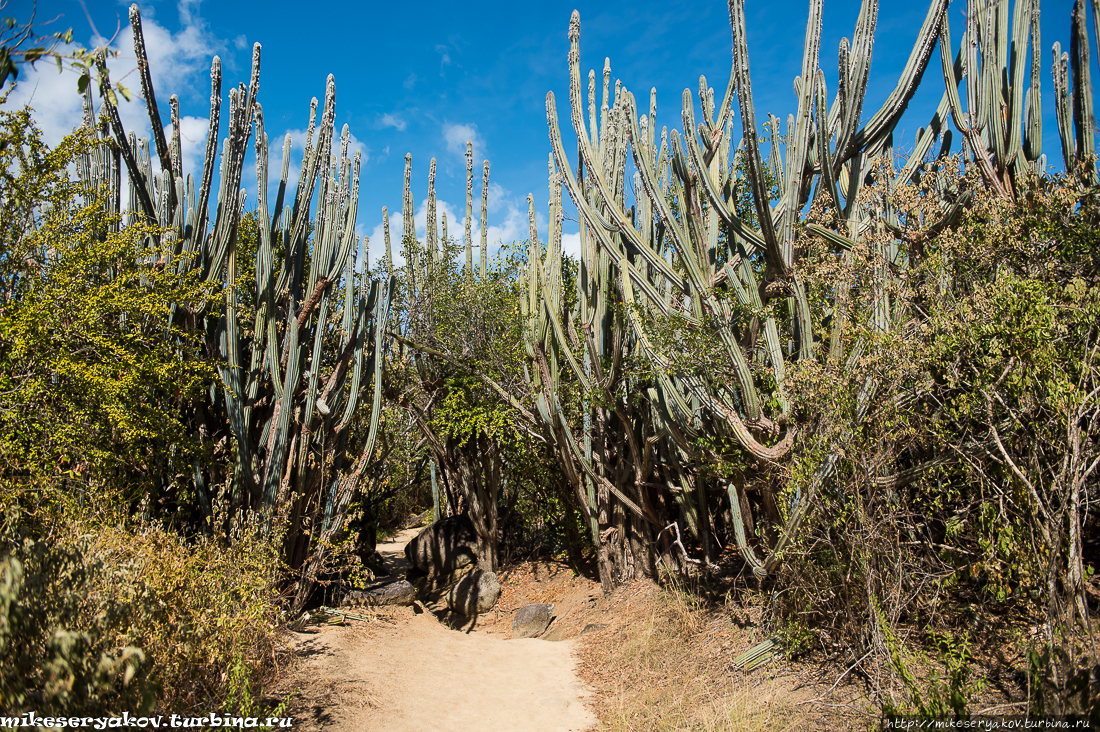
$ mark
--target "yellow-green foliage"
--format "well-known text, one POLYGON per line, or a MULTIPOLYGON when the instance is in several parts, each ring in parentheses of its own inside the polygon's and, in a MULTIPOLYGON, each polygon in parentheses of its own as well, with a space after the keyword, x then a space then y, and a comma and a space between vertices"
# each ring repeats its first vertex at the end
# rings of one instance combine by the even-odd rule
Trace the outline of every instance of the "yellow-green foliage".
POLYGON ((22 484, 67 478, 120 488, 138 483, 154 464, 177 463, 179 473, 189 469, 193 446, 182 440, 181 408, 216 378, 211 364, 194 359, 195 343, 177 324, 209 302, 211 292, 194 277, 180 277, 146 225, 124 225, 102 211, 93 193, 68 179, 67 166, 89 142, 81 134, 69 137, 53 151, 44 146, 26 111, 0 113, 0 276, 0 476, 22 484), (173 302, 177 311, 175 323, 169 316, 173 302))

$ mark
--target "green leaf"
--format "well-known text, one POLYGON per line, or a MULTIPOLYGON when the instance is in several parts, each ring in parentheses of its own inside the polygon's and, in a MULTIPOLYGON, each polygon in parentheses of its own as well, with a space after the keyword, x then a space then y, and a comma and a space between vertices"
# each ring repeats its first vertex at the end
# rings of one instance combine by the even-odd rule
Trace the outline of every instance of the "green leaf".
POLYGON ((132 92, 120 83, 118 83, 117 88, 118 92, 122 95, 124 99, 128 102, 132 101, 133 97, 132 92))
POLYGON ((90 81, 88 74, 84 73, 79 77, 78 82, 78 92, 83 94, 87 88, 90 81))

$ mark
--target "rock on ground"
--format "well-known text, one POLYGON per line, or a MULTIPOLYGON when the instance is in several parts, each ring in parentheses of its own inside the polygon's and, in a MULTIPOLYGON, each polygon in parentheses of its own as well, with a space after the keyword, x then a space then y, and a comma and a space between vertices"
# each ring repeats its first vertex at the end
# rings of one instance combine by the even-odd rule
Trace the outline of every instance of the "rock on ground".
POLYGON ((374 585, 362 590, 353 590, 346 595, 341 603, 342 606, 357 605, 377 606, 400 605, 405 606, 412 605, 416 597, 416 590, 412 584, 403 579, 399 579, 374 585))
POLYGON ((477 560, 477 537, 471 520, 464 515, 445 518, 427 527, 406 545, 404 552, 409 562, 418 572, 431 575, 449 574, 477 560))
POLYGON ((499 598, 501 590, 499 582, 495 573, 488 571, 478 570, 468 575, 458 582, 446 595, 446 602, 449 609, 454 612, 468 617, 487 612, 493 607, 499 598))
POLYGON ((516 614, 512 624, 512 638, 530 638, 539 636, 547 629, 553 617, 554 604, 539 603, 541 604, 529 604, 519 609, 516 614))

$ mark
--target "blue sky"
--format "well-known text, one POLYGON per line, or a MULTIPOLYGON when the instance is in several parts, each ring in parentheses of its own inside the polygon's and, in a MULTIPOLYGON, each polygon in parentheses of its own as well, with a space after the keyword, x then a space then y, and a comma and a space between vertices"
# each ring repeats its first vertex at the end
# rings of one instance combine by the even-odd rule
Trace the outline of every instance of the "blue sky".
MULTIPOLYGON (((298 146, 307 123, 310 97, 323 98, 326 75, 336 75, 338 127, 346 122, 364 159, 358 230, 371 236, 371 261, 381 252, 381 206, 399 213, 405 152, 413 155, 414 196, 419 213, 426 191, 429 159, 438 159, 437 191, 450 220, 450 234, 461 236, 465 185, 465 139, 475 142, 475 200, 479 194, 481 159, 491 162, 490 240, 526 239, 526 195, 533 192, 543 235, 546 229, 548 144, 544 95, 553 90, 564 127, 568 132, 568 24, 574 6, 581 12, 581 68, 601 71, 605 57, 611 57, 612 73, 641 100, 658 88, 658 124, 680 128, 680 96, 684 88, 696 90, 702 73, 720 98, 729 77, 731 40, 726 3, 584 2, 578 4, 503 2, 471 4, 433 2, 342 5, 157 0, 140 3, 158 97, 166 125, 169 94, 181 96, 186 171, 198 172, 209 110, 209 62, 215 52, 223 61, 223 90, 248 77, 252 42, 263 44, 260 94, 275 167, 284 133, 295 133, 298 146)), ((771 111, 783 118, 796 108, 792 80, 799 73, 808 2, 748 0, 747 24, 758 120, 771 111)), ((927 3, 882 0, 864 118, 873 113, 891 91, 927 11, 927 3)), ((102 0, 78 0, 39 0, 37 21, 56 20, 41 31, 73 29, 76 40, 86 45, 100 43, 121 25, 116 77, 133 66, 126 4, 102 0)), ((54 141, 80 119, 73 74, 44 63, 24 74, 10 104, 30 101, 48 138, 54 141)), ((1056 39, 1068 48, 1070 0, 1043 1, 1044 150, 1051 161, 1059 161, 1050 78, 1050 49, 1056 39)), ((825 0, 822 64, 832 97, 836 82, 836 50, 841 36, 851 37, 859 7, 858 0, 825 0)), ((944 89, 937 56, 894 141, 901 148, 911 147, 917 128, 927 123, 944 89)), ((148 128, 142 100, 124 109, 124 119, 140 133, 148 128)), ((956 44, 963 26, 965 2, 955 0, 949 10, 956 44)), ((27 0, 11 0, 2 14, 27 19, 33 7, 27 0)), ((245 186, 254 205, 254 166, 245 167, 245 186)), ((565 231, 576 232, 576 221, 566 221, 565 231)), ((136 74, 123 82, 137 89, 136 74)))

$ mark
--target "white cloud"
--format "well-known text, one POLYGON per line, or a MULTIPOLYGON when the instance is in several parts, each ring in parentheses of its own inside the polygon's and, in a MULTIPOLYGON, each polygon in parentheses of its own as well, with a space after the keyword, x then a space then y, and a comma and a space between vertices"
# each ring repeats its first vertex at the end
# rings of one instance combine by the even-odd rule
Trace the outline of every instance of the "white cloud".
POLYGON ((403 85, 405 89, 412 89, 414 86, 418 78, 415 73, 410 73, 408 77, 404 80, 403 85))
POLYGON ((442 132, 447 150, 464 158, 466 150, 467 141, 472 142, 474 155, 475 168, 478 162, 486 157, 485 143, 478 133, 476 125, 471 123, 463 124, 444 122, 442 132))
POLYGON ((188 26, 194 22, 194 12, 201 3, 201 0, 179 0, 177 5, 181 22, 188 26))
MULTIPOLYGON (((206 97, 206 90, 199 87, 207 78, 211 57, 226 45, 211 36, 202 19, 195 16, 196 0, 183 0, 178 7, 183 28, 176 33, 172 33, 156 22, 149 11, 143 15, 142 24, 151 73, 164 127, 168 129, 168 99, 174 93, 185 99, 206 97)), ((34 110, 34 117, 47 144, 54 145, 83 122, 82 98, 77 91, 77 74, 68 67, 60 74, 53 64, 42 62, 36 68, 26 67, 16 90, 9 95, 6 106, 14 109, 28 103, 34 110)), ((107 61, 112 82, 123 84, 136 95, 132 102, 120 101, 119 113, 126 131, 147 138, 151 138, 151 127, 144 100, 140 99, 140 81, 137 74, 131 25, 124 23, 110 48, 120 53, 107 61)), ((208 120, 186 115, 181 121, 181 138, 186 172, 199 176, 201 171, 192 165, 201 165, 208 120)), ((97 36, 89 41, 92 46, 104 44, 107 39, 97 36)), ((57 49, 63 53, 71 53, 77 46, 67 45, 57 49)), ((153 160, 154 169, 159 169, 159 160, 153 160)), ((150 143, 155 158, 155 144, 150 143)))
POLYGON ((447 45, 435 45, 435 51, 441 55, 441 74, 443 66, 450 65, 452 61, 449 54, 449 49, 447 45))
POLYGON ((248 48, 248 44, 247 37, 243 34, 237 36, 234 40, 235 47, 239 50, 244 50, 248 48))
POLYGON ((382 115, 379 121, 379 125, 384 128, 387 127, 394 127, 399 131, 403 131, 406 129, 407 125, 406 121, 391 113, 387 113, 382 115))
POLYGON ((570 233, 563 232, 561 241, 561 245, 563 254, 571 256, 578 259, 580 255, 580 236, 579 231, 570 233))

